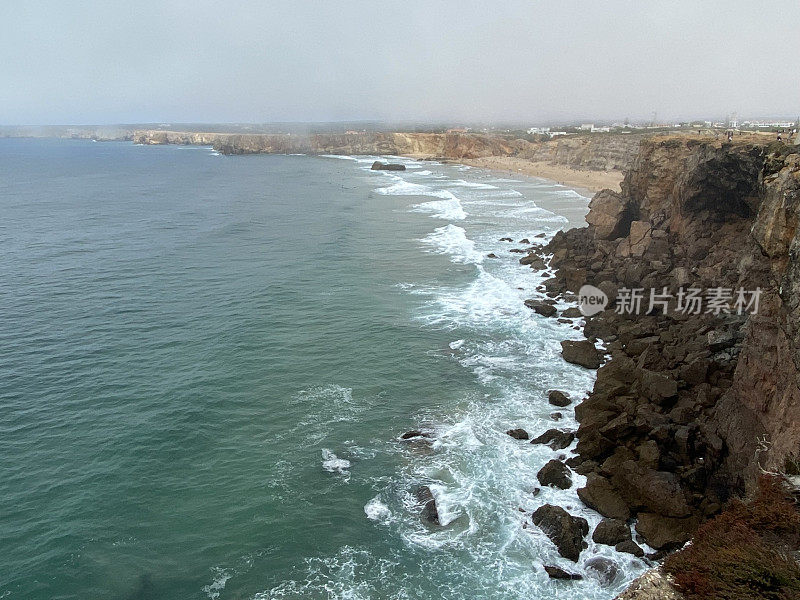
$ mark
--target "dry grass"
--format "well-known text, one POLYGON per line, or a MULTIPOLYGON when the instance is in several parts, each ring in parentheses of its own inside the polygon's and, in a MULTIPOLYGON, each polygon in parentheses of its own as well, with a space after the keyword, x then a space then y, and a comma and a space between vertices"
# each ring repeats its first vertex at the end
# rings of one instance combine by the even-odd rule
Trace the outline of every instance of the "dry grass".
POLYGON ((800 566, 797 562, 797 552, 800 547, 800 511, 796 502, 788 493, 777 477, 764 476, 760 479, 758 494, 750 504, 737 501, 717 517, 701 526, 689 547, 667 558, 663 568, 673 576, 676 586, 691 600, 796 600, 800 598, 800 566))

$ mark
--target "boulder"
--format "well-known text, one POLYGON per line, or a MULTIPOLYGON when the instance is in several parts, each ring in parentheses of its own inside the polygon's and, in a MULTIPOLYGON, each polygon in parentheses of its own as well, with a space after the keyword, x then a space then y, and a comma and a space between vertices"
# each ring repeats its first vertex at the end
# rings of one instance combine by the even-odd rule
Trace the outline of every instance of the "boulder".
POLYGON ((611 546, 615 546, 620 543, 632 539, 630 529, 625 521, 618 519, 612 519, 606 518, 601 521, 594 530, 592 537, 593 541, 597 543, 611 546))
POLYGON ((577 490, 578 496, 585 505, 595 510, 606 517, 627 520, 630 516, 630 509, 625 501, 613 488, 611 484, 606 478, 594 473, 587 474, 586 486, 577 490))
POLYGON ((562 356, 567 362, 591 369, 595 369, 599 368, 603 361, 603 353, 597 349, 591 341, 587 340, 575 341, 573 340, 561 341, 562 351, 562 356))
POLYGON ((544 569, 550 578, 554 579, 567 580, 579 580, 584 579, 582 575, 575 573, 569 572, 556 566, 545 565, 544 569))
POLYGON ((545 444, 555 450, 560 450, 565 448, 571 444, 575 437, 574 432, 560 430, 558 429, 550 429, 531 441, 532 444, 545 444))
POLYGON ((550 390, 548 393, 548 400, 550 404, 559 407, 564 407, 568 406, 571 402, 568 396, 564 393, 560 391, 556 390, 550 390))
POLYGON ((644 556, 644 552, 642 548, 635 542, 631 539, 628 539, 619 543, 615 545, 615 551, 620 552, 627 553, 640 558, 644 556))
POLYGON ((678 478, 674 473, 649 469, 632 460, 626 460, 613 468, 611 479, 612 484, 631 505, 642 507, 650 512, 669 517, 688 517, 691 512, 678 478))
POLYGON ((677 382, 669 376, 659 372, 641 369, 637 374, 643 390, 651 400, 658 403, 662 403, 677 396, 677 382))
POLYGON ((401 171, 405 171, 406 169, 405 165, 401 164, 391 163, 384 163, 380 161, 376 161, 371 165, 371 170, 380 170, 401 171))
POLYGON ((565 318, 579 318, 584 317, 579 308, 575 307, 570 307, 562 312, 561 316, 565 318))
POLYGON ((698 520, 694 517, 680 518, 673 518, 653 513, 639 513, 635 529, 644 538, 648 545, 659 550, 673 550, 679 548, 690 539, 698 524, 698 520))
POLYGON ((603 557, 594 557, 587 560, 584 565, 588 573, 597 579, 602 585, 611 585, 616 579, 620 572, 619 568, 613 560, 603 557))
POLYGON ((571 474, 569 468, 562 462, 556 459, 552 459, 542 467, 542 468, 537 474, 538 481, 543 485, 551 486, 563 489, 568 489, 572 484, 571 474))
POLYGON ((556 546, 560 555, 574 562, 578 560, 580 553, 587 545, 583 537, 588 534, 589 529, 588 522, 584 518, 572 516, 562 508, 551 504, 546 504, 535 511, 532 516, 533 523, 541 529, 556 546))
POLYGON ((509 237, 503 237, 498 241, 505 242, 513 242, 513 239, 509 237))
POLYGON ((421 519, 431 524, 440 525, 439 518, 436 502, 432 492, 428 486, 421 486, 416 490, 415 495, 418 502, 423 506, 420 515, 421 519))
POLYGON ((546 263, 541 257, 534 253, 530 253, 519 260, 520 265, 529 265, 532 269, 537 270, 542 270, 546 269, 546 263))
POLYGON ((529 440, 529 435, 526 430, 520 428, 510 429, 510 430, 506 431, 506 434, 517 440, 529 440))
POLYGON ((487 253, 487 258, 496 259, 499 257, 494 253, 489 253, 488 255, 487 253))
POLYGON ((533 310, 538 314, 542 315, 546 317, 554 317, 557 313, 557 309, 552 305, 543 301, 533 299, 529 299, 524 301, 524 305, 533 310))

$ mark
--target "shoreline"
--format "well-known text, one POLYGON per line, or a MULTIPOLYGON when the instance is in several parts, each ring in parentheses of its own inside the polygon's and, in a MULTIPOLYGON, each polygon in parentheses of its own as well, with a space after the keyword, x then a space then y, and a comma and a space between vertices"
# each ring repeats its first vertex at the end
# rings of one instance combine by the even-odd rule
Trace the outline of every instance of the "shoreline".
POLYGON ((580 170, 564 165, 559 165, 541 161, 532 161, 517 157, 505 156, 489 156, 473 159, 459 159, 463 164, 513 175, 525 175, 547 179, 566 186, 588 191, 590 197, 603 189, 611 189, 617 192, 621 191, 620 184, 623 179, 623 172, 614 170, 606 171, 580 170))

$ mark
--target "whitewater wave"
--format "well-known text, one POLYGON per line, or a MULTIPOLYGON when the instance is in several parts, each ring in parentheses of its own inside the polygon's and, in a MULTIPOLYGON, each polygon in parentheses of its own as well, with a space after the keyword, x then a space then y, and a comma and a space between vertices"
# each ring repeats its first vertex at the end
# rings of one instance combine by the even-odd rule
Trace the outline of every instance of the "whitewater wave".
POLYGON ((323 448, 322 451, 322 458, 323 456, 322 466, 324 470, 333 473, 343 474, 345 475, 350 474, 348 470, 351 466, 350 461, 340 458, 334 453, 331 450, 323 448))
POLYGON ((364 507, 364 511, 368 519, 381 523, 388 523, 392 518, 392 514, 389 508, 381 499, 380 495, 377 495, 368 502, 364 507))
POLYGON ((437 228, 420 241, 430 247, 430 251, 434 253, 450 255, 452 262, 462 264, 480 264, 483 260, 483 255, 475 250, 475 242, 471 240, 467 237, 466 232, 463 228, 453 224, 449 224, 445 226, 437 228))
POLYGON ((458 198, 450 192, 443 191, 438 194, 444 199, 417 204, 412 207, 412 212, 432 213, 432 216, 447 220, 466 220, 467 214, 458 198))

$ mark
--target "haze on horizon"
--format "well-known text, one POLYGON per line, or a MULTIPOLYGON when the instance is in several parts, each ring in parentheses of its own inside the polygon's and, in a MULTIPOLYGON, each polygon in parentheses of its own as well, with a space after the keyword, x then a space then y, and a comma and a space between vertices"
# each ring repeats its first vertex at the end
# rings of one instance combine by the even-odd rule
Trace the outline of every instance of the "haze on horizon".
POLYGON ((800 2, 779 0, 757 7, 743 0, 652 2, 614 0, 602 3, 558 1, 488 3, 463 1, 379 3, 362 1, 332 2, 298 0, 263 3, 89 1, 73 5, 57 2, 3 3, 0 14, 4 26, 0 44, 0 125, 93 124, 164 122, 312 122, 316 121, 537 122, 577 119, 649 119, 654 111, 660 119, 720 117, 735 111, 740 117, 795 116, 800 110, 800 80, 797 76, 797 58, 800 54, 800 2))

